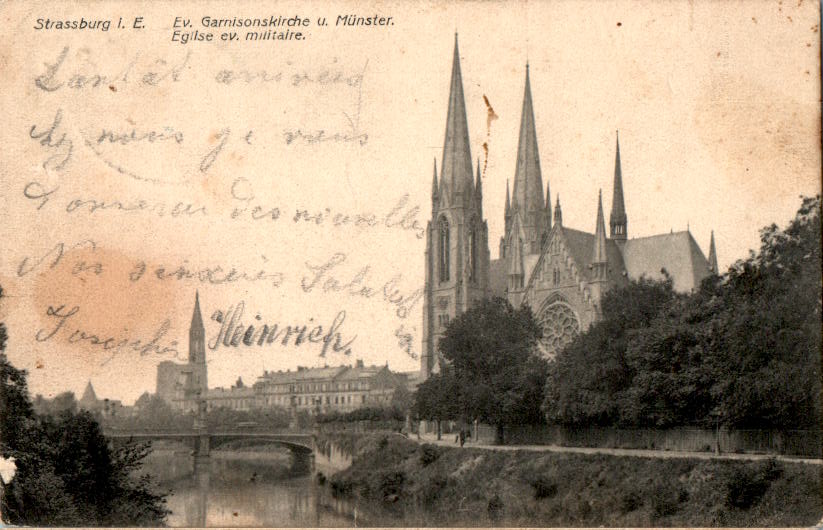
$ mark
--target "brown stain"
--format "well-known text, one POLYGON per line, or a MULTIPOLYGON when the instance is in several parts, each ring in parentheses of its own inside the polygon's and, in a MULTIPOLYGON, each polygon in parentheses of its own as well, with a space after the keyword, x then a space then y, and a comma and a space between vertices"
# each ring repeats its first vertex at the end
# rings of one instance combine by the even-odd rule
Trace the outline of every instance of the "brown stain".
POLYGON ((110 91, 115 92, 117 92, 117 88, 113 85, 109 85, 108 87, 110 91))
POLYGON ((38 369, 43 369, 45 366, 42 360, 38 358, 35 363, 35 368, 38 369))
POLYGON ((622 26, 622 22, 617 22, 617 27, 621 27, 622 26))
POLYGON ((757 24, 757 20, 756 17, 751 17, 752 22, 756 24, 757 24))
POLYGON ((483 143, 484 157, 483 175, 485 176, 488 164, 489 156, 489 146, 492 122, 498 119, 499 117, 494 110, 487 96, 484 93, 483 99, 487 109, 487 126, 486 141, 483 143))
POLYGON ((66 311, 75 306, 81 308, 47 344, 61 355, 81 355, 88 364, 97 365, 111 355, 98 346, 93 346, 84 341, 69 345, 67 338, 76 328, 99 336, 104 340, 109 337, 134 339, 150 340, 165 319, 170 319, 172 327, 165 341, 180 340, 173 326, 185 319, 181 312, 190 306, 196 286, 189 282, 167 280, 162 282, 151 274, 151 263, 147 264, 146 271, 138 281, 131 281, 130 276, 141 257, 124 253, 116 249, 99 246, 95 249, 84 247, 67 250, 60 261, 53 269, 45 268, 34 279, 32 290, 34 309, 40 324, 34 328, 52 330, 57 323, 54 316, 47 316, 47 308, 64 305, 66 311))

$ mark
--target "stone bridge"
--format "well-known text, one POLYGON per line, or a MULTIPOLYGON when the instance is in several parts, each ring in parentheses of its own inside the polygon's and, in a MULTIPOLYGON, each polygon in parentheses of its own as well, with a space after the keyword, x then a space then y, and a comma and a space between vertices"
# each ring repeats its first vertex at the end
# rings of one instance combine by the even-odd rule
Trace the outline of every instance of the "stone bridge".
POLYGON ((216 449, 227 443, 238 440, 252 440, 264 443, 280 445, 290 450, 292 454, 294 468, 306 468, 310 472, 314 466, 316 446, 313 434, 285 432, 231 431, 219 431, 211 432, 191 430, 183 431, 152 432, 144 431, 105 431, 105 435, 114 445, 135 441, 174 440, 191 447, 196 464, 203 463, 209 458, 212 449, 216 449))

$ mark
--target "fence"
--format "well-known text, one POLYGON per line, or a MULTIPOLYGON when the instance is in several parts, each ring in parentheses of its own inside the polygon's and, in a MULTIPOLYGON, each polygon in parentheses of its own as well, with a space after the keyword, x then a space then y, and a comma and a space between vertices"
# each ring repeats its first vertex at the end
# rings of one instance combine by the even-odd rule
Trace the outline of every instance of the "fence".
MULTIPOLYGON (((504 434, 506 444, 529 445, 553 445, 575 447, 642 449, 652 449, 668 451, 703 452, 717 451, 718 442, 720 452, 786 455, 821 458, 821 443, 823 432, 814 430, 731 430, 723 428, 717 430, 684 427, 667 429, 622 429, 606 427, 588 427, 572 428, 557 426, 522 426, 509 427, 504 434)), ((480 443, 493 443, 495 439, 495 428, 481 424, 477 429, 480 443)))

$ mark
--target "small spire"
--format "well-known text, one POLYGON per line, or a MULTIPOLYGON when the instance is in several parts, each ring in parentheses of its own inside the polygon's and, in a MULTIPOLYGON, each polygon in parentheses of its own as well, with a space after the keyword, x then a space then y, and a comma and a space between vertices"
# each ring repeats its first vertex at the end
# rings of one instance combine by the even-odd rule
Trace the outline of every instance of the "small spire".
POLYGON ((554 224, 557 226, 562 226, 562 212, 559 197, 559 192, 556 199, 554 215, 554 224))
POLYGON ((436 156, 434 159, 434 164, 432 186, 432 197, 436 197, 438 194, 438 184, 437 175, 436 156))
POLYGON ((511 206, 510 202, 509 181, 507 178, 506 192, 505 213, 506 216, 510 215, 510 210, 511 206))
POLYGON ((717 256, 715 242, 714 232, 712 229, 710 244, 709 255, 708 259, 711 272, 718 274, 719 272, 717 260, 717 256))
POLYGON ((196 290, 195 303, 192 318, 191 325, 191 329, 204 329, 204 326, 201 313, 199 302, 199 291, 196 290))
POLYGON ((607 263, 606 244, 606 238, 604 217, 602 203, 602 189, 598 196, 598 201, 596 225, 592 263, 598 264, 607 263))
POLYGON ((612 207, 610 215, 610 235, 612 239, 619 240, 626 240, 627 236, 627 217, 625 209, 623 190, 619 140, 619 132, 616 130, 616 152, 614 176, 613 193, 612 207))

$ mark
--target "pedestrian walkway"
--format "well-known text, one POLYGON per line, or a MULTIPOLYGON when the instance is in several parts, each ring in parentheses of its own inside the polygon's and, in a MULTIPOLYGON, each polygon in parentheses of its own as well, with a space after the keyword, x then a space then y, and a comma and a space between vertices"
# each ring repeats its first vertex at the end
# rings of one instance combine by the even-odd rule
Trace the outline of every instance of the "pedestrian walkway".
MULTIPOLYGON (((603 454, 607 455, 650 458, 691 458, 709 460, 713 459, 732 460, 746 460, 753 461, 773 458, 780 461, 817 465, 823 465, 823 459, 799 457, 780 455, 727 453, 719 454, 707 452, 670 451, 641 449, 599 448, 571 447, 552 445, 493 445, 472 442, 469 438, 464 447, 469 448, 499 451, 525 451, 587 454, 603 454)), ((455 434, 443 434, 442 439, 438 441, 435 433, 421 434, 419 440, 415 434, 408 438, 423 443, 430 443, 441 446, 454 447, 459 447, 459 442, 454 441, 455 434)))

